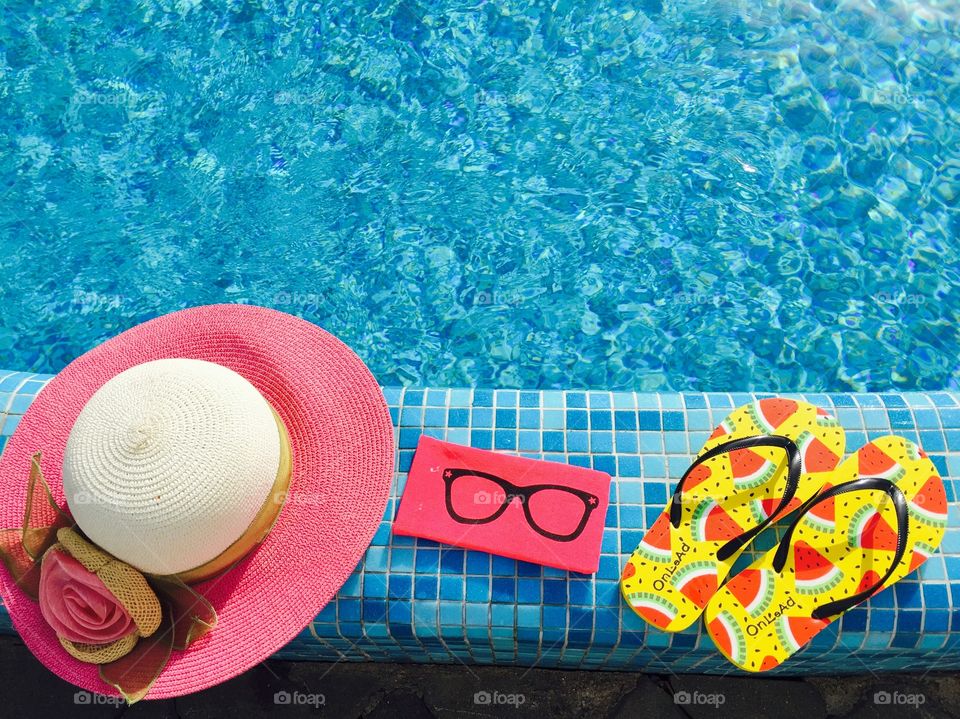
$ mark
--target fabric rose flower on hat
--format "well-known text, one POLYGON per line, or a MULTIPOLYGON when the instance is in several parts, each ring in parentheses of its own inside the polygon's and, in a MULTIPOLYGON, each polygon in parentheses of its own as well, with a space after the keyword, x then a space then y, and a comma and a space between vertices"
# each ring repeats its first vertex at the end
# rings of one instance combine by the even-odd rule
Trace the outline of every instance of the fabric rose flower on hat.
POLYGON ((132 704, 146 696, 168 662, 172 650, 185 650, 212 630, 217 624, 216 612, 208 600, 176 576, 146 574, 93 544, 75 525, 72 517, 55 503, 40 466, 40 453, 32 458, 22 527, 0 530, 0 559, 25 594, 39 605, 39 612, 67 653, 81 662, 98 665, 100 679, 132 704))
POLYGON ((141 572, 99 549, 69 527, 57 530, 57 543, 51 546, 43 556, 40 572, 39 603, 43 617, 55 631, 61 644, 74 657, 87 663, 106 664, 127 655, 142 637, 149 637, 159 628, 162 617, 161 603, 141 572))

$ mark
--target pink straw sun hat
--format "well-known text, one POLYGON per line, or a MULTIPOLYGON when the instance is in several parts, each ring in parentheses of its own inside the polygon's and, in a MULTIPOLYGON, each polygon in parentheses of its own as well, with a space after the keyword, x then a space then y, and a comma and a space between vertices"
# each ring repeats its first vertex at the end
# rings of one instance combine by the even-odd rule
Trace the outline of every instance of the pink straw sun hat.
MULTIPOLYGON (((145 696, 157 700, 198 691, 240 674, 273 654, 306 627, 356 568, 383 516, 392 477, 394 454, 392 423, 379 385, 351 349, 317 326, 281 312, 245 305, 215 305, 185 310, 151 320, 109 340, 67 365, 33 401, 0 458, 0 527, 20 537, 35 453, 42 453, 42 474, 50 490, 49 499, 64 511, 60 528, 36 565, 38 596, 32 595, 15 567, 0 568, 0 591, 17 631, 37 658, 60 677, 90 692, 118 695, 117 687, 105 681, 97 664, 79 658, 104 645, 86 638, 88 629, 105 641, 144 643, 167 609, 158 586, 171 576, 178 587, 206 600, 212 613, 198 639, 171 651, 145 696), (133 600, 114 586, 140 586, 146 578, 161 599, 133 600), (124 598, 116 608, 103 587, 124 598)), ((32 506, 44 495, 37 484, 32 506)))

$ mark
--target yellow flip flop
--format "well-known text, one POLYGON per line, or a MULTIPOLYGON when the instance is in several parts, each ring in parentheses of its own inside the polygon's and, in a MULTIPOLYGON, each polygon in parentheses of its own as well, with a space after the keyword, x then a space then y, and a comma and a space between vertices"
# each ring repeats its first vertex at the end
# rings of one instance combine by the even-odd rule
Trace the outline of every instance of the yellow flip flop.
POLYGON ((777 546, 727 582, 708 603, 705 616, 708 631, 720 651, 737 667, 754 672, 770 670, 798 651, 841 614, 917 569, 941 543, 948 517, 945 487, 932 462, 918 447, 904 438, 889 436, 871 442, 841 464, 830 479, 834 482, 802 507, 777 546))
POLYGON ((819 492, 827 475, 821 474, 834 469, 844 452, 845 434, 837 421, 825 411, 813 405, 789 399, 771 398, 759 400, 736 409, 721 422, 675 487, 673 497, 645 535, 623 569, 620 585, 625 601, 643 619, 664 631, 680 631, 694 623, 746 545, 763 529, 819 492))

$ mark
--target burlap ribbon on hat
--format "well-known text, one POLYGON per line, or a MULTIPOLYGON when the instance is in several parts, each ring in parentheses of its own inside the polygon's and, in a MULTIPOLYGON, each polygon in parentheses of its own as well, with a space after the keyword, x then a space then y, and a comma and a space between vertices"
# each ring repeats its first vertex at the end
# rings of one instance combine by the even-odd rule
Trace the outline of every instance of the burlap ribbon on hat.
POLYGON ((80 562, 86 570, 99 578, 130 616, 135 624, 135 629, 123 637, 107 644, 90 644, 74 642, 59 635, 58 640, 70 654, 81 661, 97 664, 106 664, 117 660, 129 653, 141 637, 151 637, 161 625, 162 613, 160 601, 142 573, 129 565, 116 559, 86 540, 71 528, 62 528, 57 531, 58 542, 49 548, 45 555, 57 551, 64 551, 80 562))
POLYGON ((216 626, 216 612, 207 600, 177 577, 147 575, 98 548, 77 530, 71 517, 57 505, 43 476, 40 464, 41 455, 37 453, 32 457, 23 525, 15 529, 0 529, 0 557, 20 588, 36 602, 39 598, 43 558, 50 552, 65 552, 78 561, 84 569, 99 578, 133 620, 135 629, 120 639, 104 644, 87 644, 75 642, 58 635, 59 642, 69 654, 78 660, 99 665, 100 675, 104 682, 118 690, 128 703, 136 702, 145 696, 168 661, 171 651, 186 649, 216 626))

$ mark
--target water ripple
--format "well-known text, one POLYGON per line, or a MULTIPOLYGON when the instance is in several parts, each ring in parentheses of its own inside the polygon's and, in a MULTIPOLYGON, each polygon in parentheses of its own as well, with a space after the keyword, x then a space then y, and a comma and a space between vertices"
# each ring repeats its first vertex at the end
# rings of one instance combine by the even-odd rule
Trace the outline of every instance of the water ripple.
POLYGON ((604 2, 366 2, 220 7, 214 3, 143 0, 123 7, 71 10, 21 1, 5 4, 0 32, 0 366, 52 373, 102 339, 159 313, 208 302, 247 302, 276 307, 319 323, 355 347, 383 383, 632 389, 902 390, 960 387, 960 149, 960 4, 954 1, 643 2, 633 6, 604 2))

